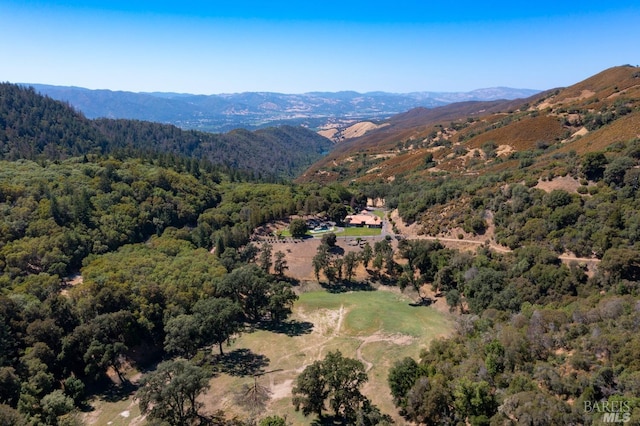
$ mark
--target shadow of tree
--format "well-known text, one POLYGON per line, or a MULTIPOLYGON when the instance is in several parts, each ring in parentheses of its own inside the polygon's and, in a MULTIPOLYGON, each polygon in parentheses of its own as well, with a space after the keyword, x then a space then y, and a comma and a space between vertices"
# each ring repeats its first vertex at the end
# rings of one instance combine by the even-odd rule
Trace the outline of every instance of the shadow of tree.
POLYGON ((379 279, 380 283, 383 285, 391 287, 392 286, 397 286, 397 279, 390 277, 389 276, 384 274, 380 274, 379 279))
POLYGON ((345 251, 342 247, 338 246, 334 246, 329 249, 329 251, 330 253, 342 256, 344 255, 345 251))
POLYGON ((341 281, 343 282, 333 284, 321 283, 320 284, 327 292, 332 293, 342 293, 350 291, 376 291, 376 288, 371 285, 368 281, 362 282, 341 281))
MULTIPOLYGON (((86 393, 91 392, 95 392, 102 400, 112 403, 122 401, 129 399, 131 395, 137 391, 138 387, 137 385, 128 381, 118 384, 114 384, 110 379, 104 379, 93 385, 97 387, 89 387, 86 393)), ((84 402, 80 408, 84 412, 93 411, 94 408, 84 402)))
POLYGON ((318 418, 311 422, 311 426, 333 426, 346 425, 349 423, 345 423, 345 420, 331 415, 324 415, 320 418, 318 418))
POLYGON ((373 280, 378 282, 382 285, 393 287, 391 286, 397 286, 397 281, 398 281, 397 277, 393 277, 388 275, 382 271, 368 268, 365 268, 366 272, 371 276, 373 280))
POLYGON ((289 320, 287 321, 282 321, 278 323, 269 322, 265 322, 258 324, 257 328, 260 329, 286 335, 290 337, 300 336, 311 333, 314 327, 313 323, 305 321, 289 320))
POLYGON ((294 287, 300 285, 300 280, 296 278, 283 275, 285 276, 278 277, 278 280, 281 281, 287 282, 289 284, 294 287))
MULTIPOLYGON (((96 381, 86 381, 84 395, 88 398, 91 396, 96 396, 105 402, 116 403, 130 399, 139 389, 139 385, 136 380, 132 381, 126 377, 121 383, 118 379, 108 375, 105 371, 96 381)), ((129 353, 138 371, 144 375, 149 372, 154 371, 161 360, 158 349, 150 345, 145 346, 137 346, 131 349, 129 353), (143 358, 139 353, 145 352, 149 354, 148 360, 143 358)), ((78 407, 80 411, 85 413, 94 411, 96 408, 89 404, 88 399, 79 403, 78 407)))
POLYGON ((419 301, 415 302, 409 303, 410 306, 415 307, 425 306, 429 306, 434 302, 431 298, 427 297, 422 297, 419 301))
POLYGON ((264 368, 269 365, 270 360, 265 356, 261 354, 255 354, 249 349, 241 348, 222 355, 216 355, 212 357, 212 365, 217 371, 231 375, 240 377, 258 374, 264 372, 264 368))

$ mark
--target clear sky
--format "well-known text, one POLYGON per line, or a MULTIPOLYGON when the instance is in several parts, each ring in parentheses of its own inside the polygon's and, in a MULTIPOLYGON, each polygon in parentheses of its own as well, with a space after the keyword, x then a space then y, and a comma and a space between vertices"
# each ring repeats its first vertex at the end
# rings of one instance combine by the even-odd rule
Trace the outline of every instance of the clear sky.
POLYGON ((496 86, 543 89, 570 85, 612 66, 640 63, 640 1, 583 0, 574 2, 550 1, 412 1, 336 1, 282 0, 260 1, 230 0, 221 1, 73 0, 38 1, 26 0, 0 0, 0 81, 69 85, 98 89, 178 92, 204 94, 262 91, 293 93, 342 90, 403 92, 422 91, 463 91, 496 86))

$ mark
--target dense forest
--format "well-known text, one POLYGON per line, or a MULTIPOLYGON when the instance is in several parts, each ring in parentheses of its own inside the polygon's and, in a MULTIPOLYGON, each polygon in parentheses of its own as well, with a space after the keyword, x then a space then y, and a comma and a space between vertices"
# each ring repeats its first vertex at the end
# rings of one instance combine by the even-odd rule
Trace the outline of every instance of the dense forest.
MULTIPOLYGON (((593 424, 612 419, 640 425, 640 328, 638 226, 638 139, 612 141, 607 148, 580 154, 547 145, 506 158, 490 156, 482 175, 399 175, 394 179, 347 185, 274 183, 255 169, 250 173, 231 161, 221 165, 195 142, 200 134, 140 122, 87 120, 64 105, 10 85, 2 85, 0 123, 0 359, 0 425, 75 425, 88 398, 115 385, 132 386, 124 373, 131 366, 156 368, 137 383, 136 397, 150 424, 248 424, 249 420, 205 411, 198 398, 215 372, 212 359, 225 360, 225 343, 240 331, 277 328, 289 317, 297 297, 297 282, 283 274, 282 254, 250 243, 251 231, 268 222, 299 214, 343 215, 346 211, 363 206, 368 198, 382 198, 408 223, 419 222, 423 234, 437 234, 446 228, 481 236, 494 225, 493 240, 472 251, 461 251, 427 239, 383 239, 356 256, 332 252, 335 236, 323 239, 313 263, 318 281, 327 281, 331 291, 341 286, 354 291, 366 285, 354 282, 353 265, 363 263, 372 281, 419 292, 427 286, 446 301, 459 323, 452 337, 436 340, 416 358, 399 359, 388 374, 390 397, 404 418, 417 424, 528 425, 593 424), (540 177, 571 176, 581 183, 575 190, 536 188, 540 177), (598 268, 559 259, 566 251, 595 261, 598 268), (70 277, 81 271, 83 282, 71 282, 70 277), (154 140, 154 145, 135 145, 142 140, 154 140), (503 252, 492 251, 491 244, 503 246, 503 252)), ((367 378, 362 364, 334 350, 302 370, 293 387, 293 404, 307 416, 342 424, 385 425, 393 421, 359 391, 367 378)), ((284 419, 271 415, 260 424, 285 425, 284 419)), ((255 134, 237 130, 240 138, 251 140, 255 134)))
MULTIPOLYGON (((299 212, 317 212, 333 204, 352 203, 352 194, 340 187, 297 186, 256 182, 259 172, 248 172, 231 163, 222 165, 192 157, 197 143, 178 152, 172 149, 204 135, 149 123, 85 119, 64 105, 36 95, 33 91, 3 84, 2 101, 2 160, 0 164, 0 317, 0 416, 3 424, 74 424, 87 396, 104 388, 108 370, 126 384, 122 369, 130 363, 143 366, 167 358, 160 371, 179 371, 201 381, 214 374, 190 361, 185 366, 171 357, 191 358, 205 354, 200 349, 215 344, 223 354, 223 343, 243 327, 277 323, 287 318, 295 297, 290 282, 258 266, 258 248, 249 243, 250 232, 258 225, 299 212), (71 287, 66 278, 83 269, 83 283, 71 287), (154 141, 155 145, 144 147, 143 141, 154 141), (208 252, 214 246, 217 256, 208 252)), ((282 129, 254 134, 238 131, 246 145, 255 140, 297 144, 302 130, 282 129)), ((146 400, 141 390, 141 401, 149 401, 150 418, 167 419, 167 412, 158 413, 158 401, 146 400)), ((206 418, 198 412, 201 421, 223 423, 227 422, 216 413, 206 418)), ((182 424, 197 412, 183 407, 183 419, 174 424, 182 424)), ((267 160, 254 157, 263 166, 267 160)))

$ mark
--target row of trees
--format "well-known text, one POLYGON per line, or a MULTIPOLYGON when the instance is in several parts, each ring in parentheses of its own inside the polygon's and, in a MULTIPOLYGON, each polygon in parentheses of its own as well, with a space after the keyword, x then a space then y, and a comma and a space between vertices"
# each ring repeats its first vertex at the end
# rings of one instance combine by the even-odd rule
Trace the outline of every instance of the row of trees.
POLYGON ((378 278, 383 271, 393 278, 397 278, 401 268, 394 258, 395 252, 391 244, 390 237, 375 242, 373 248, 368 241, 362 242, 362 248, 358 253, 351 251, 344 253, 343 249, 336 247, 337 236, 332 233, 324 234, 315 256, 311 259, 316 279, 320 280, 321 272, 330 284, 337 283, 344 280, 351 282, 359 265, 363 265, 367 270, 370 266, 374 275, 378 278))

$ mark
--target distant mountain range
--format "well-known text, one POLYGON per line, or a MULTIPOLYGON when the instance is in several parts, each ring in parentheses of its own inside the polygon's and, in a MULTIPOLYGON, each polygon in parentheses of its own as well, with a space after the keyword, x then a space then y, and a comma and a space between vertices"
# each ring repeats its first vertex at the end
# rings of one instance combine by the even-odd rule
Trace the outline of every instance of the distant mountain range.
POLYGON ((204 160, 230 173, 242 173, 265 179, 289 179, 301 173, 310 165, 328 153, 334 145, 331 141, 302 126, 278 126, 251 131, 243 129, 218 134, 181 129, 173 125, 138 120, 116 119, 88 119, 62 102, 37 94, 35 90, 8 83, 0 83, 0 160, 61 160, 71 157, 80 157, 87 154, 138 156, 144 158, 162 157, 167 164, 188 160, 204 160))
POLYGON ((88 118, 120 118, 142 120, 176 125, 181 128, 215 132, 223 132, 238 128, 255 129, 284 124, 318 128, 331 123, 345 123, 364 120, 380 120, 416 107, 432 108, 456 102, 475 101, 505 100, 530 97, 540 91, 529 89, 516 89, 503 87, 474 90, 470 92, 419 92, 400 94, 381 92, 358 93, 350 91, 340 92, 314 92, 302 94, 286 94, 266 92, 250 92, 233 94, 201 95, 170 93, 140 93, 21 83, 25 86, 31 86, 38 92, 54 99, 67 102, 88 118))

